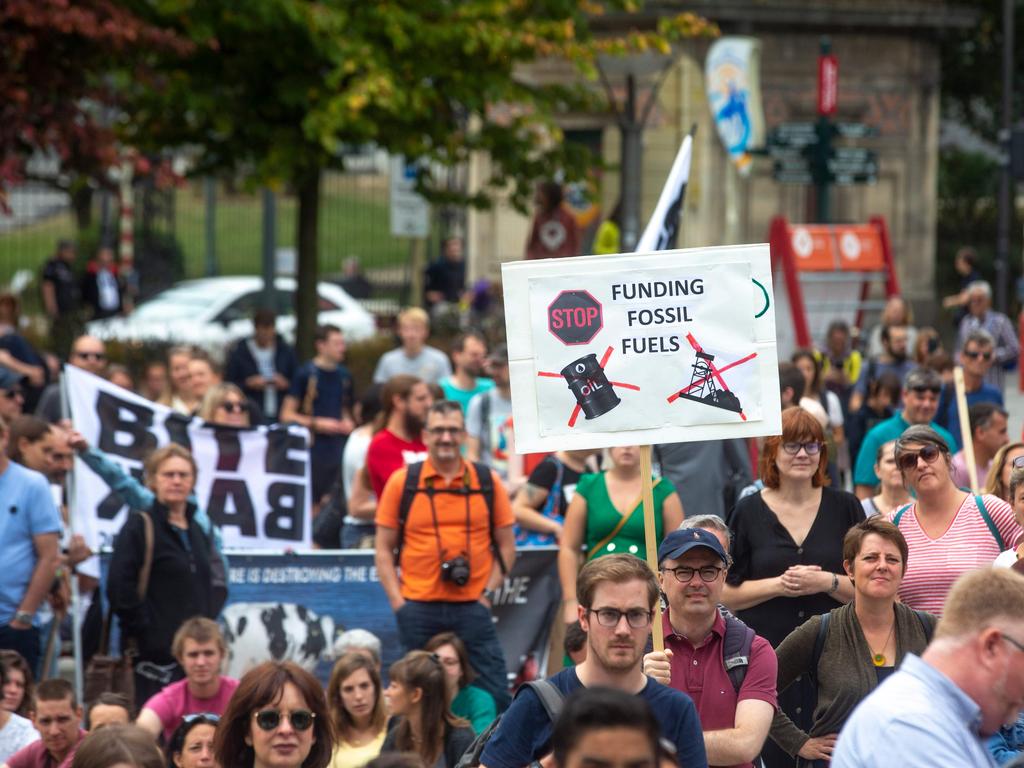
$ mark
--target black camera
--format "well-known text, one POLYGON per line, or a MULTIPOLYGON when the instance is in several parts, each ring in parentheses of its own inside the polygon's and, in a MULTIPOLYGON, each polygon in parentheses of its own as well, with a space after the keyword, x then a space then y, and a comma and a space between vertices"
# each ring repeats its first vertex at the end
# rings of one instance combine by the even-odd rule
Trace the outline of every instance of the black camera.
POLYGON ((459 587, 465 586, 468 582, 470 578, 470 564, 468 559, 462 555, 441 562, 441 575, 442 581, 449 581, 459 587))

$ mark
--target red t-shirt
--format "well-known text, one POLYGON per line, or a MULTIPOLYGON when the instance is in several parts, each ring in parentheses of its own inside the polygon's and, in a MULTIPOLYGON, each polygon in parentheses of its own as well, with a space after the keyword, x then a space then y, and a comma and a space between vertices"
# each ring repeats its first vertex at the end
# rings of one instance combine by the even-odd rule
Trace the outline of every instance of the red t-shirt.
POLYGON ((165 743, 169 743, 177 727, 181 724, 183 715, 207 713, 222 715, 232 695, 239 685, 238 680, 222 675, 217 693, 211 698, 199 698, 189 693, 187 680, 182 680, 169 684, 147 701, 144 706, 154 712, 160 720, 164 730, 165 743))
POLYGON ((366 456, 366 468, 373 491, 379 500, 390 476, 397 470, 409 464, 425 460, 427 455, 427 448, 420 438, 410 442, 403 439, 386 429, 382 429, 371 440, 366 456))
MULTIPOLYGON (((723 648, 725 628, 725 620, 719 612, 708 638, 695 649, 687 639, 676 634, 671 625, 668 610, 663 615, 665 647, 672 651, 671 668, 671 687, 689 695, 697 709, 703 731, 712 731, 734 728, 737 702, 750 699, 764 701, 777 708, 777 657, 769 642, 758 634, 752 641, 747 672, 737 694, 724 666, 723 648)), ((743 763, 744 768, 753 764, 743 763)))

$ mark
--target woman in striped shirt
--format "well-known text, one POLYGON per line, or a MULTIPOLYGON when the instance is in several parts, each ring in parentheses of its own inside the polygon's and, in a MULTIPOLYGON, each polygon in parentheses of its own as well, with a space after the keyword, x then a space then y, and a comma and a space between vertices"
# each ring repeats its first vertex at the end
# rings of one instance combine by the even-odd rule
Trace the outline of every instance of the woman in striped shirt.
POLYGON ((952 481, 949 449, 938 433, 924 425, 913 425, 903 432, 895 447, 895 457, 906 484, 915 494, 917 502, 897 508, 889 517, 900 529, 907 541, 909 552, 907 570, 899 591, 900 599, 911 608, 941 614, 946 595, 955 580, 967 571, 990 564, 1003 550, 1016 546, 1022 532, 1015 519, 1010 505, 994 495, 977 496, 960 490, 952 481))

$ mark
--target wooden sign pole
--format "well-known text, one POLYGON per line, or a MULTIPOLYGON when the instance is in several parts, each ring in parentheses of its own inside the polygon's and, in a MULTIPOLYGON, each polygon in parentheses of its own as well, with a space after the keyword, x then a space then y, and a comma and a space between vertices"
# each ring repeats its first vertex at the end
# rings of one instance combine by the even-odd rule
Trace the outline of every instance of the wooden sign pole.
MULTIPOLYGON (((644 520, 645 543, 648 565, 654 573, 658 574, 658 564, 655 515, 653 495, 652 460, 652 446, 643 444, 640 448, 640 469, 642 477, 642 500, 644 520)), ((659 652, 664 651, 664 635, 663 631, 661 603, 660 598, 656 603, 652 626, 652 633, 653 649, 659 652)))
POLYGON ((953 370, 956 400, 961 432, 961 438, 970 485, 971 492, 977 495, 980 491, 978 482, 972 438, 972 431, 970 426, 968 409, 966 398, 963 371, 962 366, 956 366, 953 370))

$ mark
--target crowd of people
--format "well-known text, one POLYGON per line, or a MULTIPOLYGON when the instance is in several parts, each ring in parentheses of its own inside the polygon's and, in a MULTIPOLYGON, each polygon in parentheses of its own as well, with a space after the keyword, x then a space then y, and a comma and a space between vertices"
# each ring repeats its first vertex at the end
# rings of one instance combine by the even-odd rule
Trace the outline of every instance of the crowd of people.
MULTIPOLYGON (((479 332, 464 330, 443 351, 430 343, 431 315, 415 307, 397 315, 395 348, 379 357, 371 384, 357 392, 341 328, 317 327, 314 358, 301 363, 265 310, 254 314, 254 334, 226 350, 223 365, 201 350, 177 346, 136 374, 108 362, 103 341, 83 334, 71 340, 66 362, 216 427, 239 429, 282 421, 308 429, 316 546, 372 550, 379 583, 393 612, 403 656, 385 671, 379 640, 364 630, 349 630, 326 687, 292 661, 266 661, 234 679, 222 674, 228 646, 217 619, 229 595, 221 535, 193 491, 202 468, 187 448, 171 443, 150 453, 141 479, 127 472, 69 423, 47 362, 17 338, 17 305, 0 300, 10 328, 0 339, 0 489, 11 513, 0 517, 0 662, 4 697, 0 717, 0 764, 12 768, 164 764, 185 768, 325 768, 589 766, 858 766, 1007 763, 1024 747, 1024 561, 1024 442, 1011 442, 1002 388, 1020 349, 1011 324, 990 306, 991 289, 971 273, 961 292, 947 303, 961 309, 955 349, 946 352, 935 329, 913 327, 906 301, 892 296, 877 326, 859 336, 842 320, 830 324, 819 348, 798 349, 778 368, 783 432, 759 441, 726 440, 654 446, 655 553, 647 550, 640 496, 645 483, 638 445, 522 457, 515 449, 507 348, 479 332), (556 546, 562 605, 552 620, 562 671, 510 691, 508 669, 491 610, 522 546, 556 546), (87 607, 84 659, 106 650, 106 626, 114 615, 133 665, 130 687, 81 702, 56 669, 72 578, 87 607), (66 480, 75 454, 133 510, 113 545, 102 596, 86 542, 67 535, 66 480), (962 425, 951 378, 953 363, 963 366, 969 423, 962 425), (661 622, 665 649, 647 647, 655 620, 661 622)), ((539 223, 530 239, 553 249, 553 223, 539 223)))

